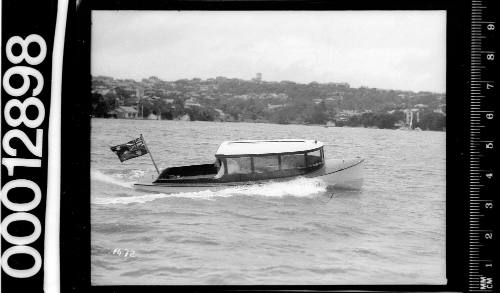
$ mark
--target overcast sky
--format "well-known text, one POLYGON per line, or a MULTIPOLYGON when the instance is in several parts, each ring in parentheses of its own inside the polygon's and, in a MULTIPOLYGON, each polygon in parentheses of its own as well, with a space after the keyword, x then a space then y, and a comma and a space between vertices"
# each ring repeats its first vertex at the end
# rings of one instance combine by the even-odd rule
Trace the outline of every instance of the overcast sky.
POLYGON ((92 74, 139 80, 154 75, 165 80, 189 79, 197 77, 204 79, 219 76, 233 78, 252 79, 257 72, 261 72, 264 80, 273 81, 289 80, 302 83, 316 82, 348 82, 353 87, 366 86, 387 89, 445 92, 446 67, 446 11, 266 11, 213 11, 209 12, 191 11, 92 11, 92 74))

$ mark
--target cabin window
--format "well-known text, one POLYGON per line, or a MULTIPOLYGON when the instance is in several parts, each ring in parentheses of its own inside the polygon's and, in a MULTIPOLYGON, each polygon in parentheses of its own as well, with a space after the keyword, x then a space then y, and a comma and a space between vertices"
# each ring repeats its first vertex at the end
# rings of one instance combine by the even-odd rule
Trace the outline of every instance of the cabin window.
POLYGON ((305 155, 302 153, 298 153, 300 154, 281 155, 281 168, 282 170, 293 169, 305 168, 306 164, 305 159, 305 155))
POLYGON ((274 155, 270 155, 272 156, 257 156, 253 158, 254 162, 254 172, 257 173, 266 173, 276 171, 280 170, 279 169, 279 163, 278 156, 274 155))
POLYGON ((322 159, 321 150, 319 149, 317 150, 312 152, 308 152, 307 155, 307 166, 309 167, 316 166, 322 164, 322 159))
POLYGON ((249 157, 239 157, 235 158, 228 158, 226 159, 227 165, 227 174, 251 174, 252 172, 252 165, 251 158, 249 157))
POLYGON ((215 177, 213 178, 217 179, 221 178, 224 174, 225 170, 224 165, 220 159, 217 159, 215 165, 218 169, 218 171, 215 177))

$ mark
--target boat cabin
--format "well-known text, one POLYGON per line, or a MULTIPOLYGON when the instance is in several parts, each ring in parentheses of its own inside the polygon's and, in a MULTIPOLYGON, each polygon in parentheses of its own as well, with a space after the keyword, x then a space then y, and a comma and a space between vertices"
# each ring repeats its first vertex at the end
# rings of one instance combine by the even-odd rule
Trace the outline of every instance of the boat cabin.
POLYGON ((252 181, 303 175, 322 168, 324 164, 324 156, 323 145, 320 141, 310 140, 287 139, 283 140, 254 140, 228 141, 221 143, 215 155, 217 161, 213 164, 208 164, 168 168, 163 171, 155 182, 157 183, 166 182, 231 182, 252 181))

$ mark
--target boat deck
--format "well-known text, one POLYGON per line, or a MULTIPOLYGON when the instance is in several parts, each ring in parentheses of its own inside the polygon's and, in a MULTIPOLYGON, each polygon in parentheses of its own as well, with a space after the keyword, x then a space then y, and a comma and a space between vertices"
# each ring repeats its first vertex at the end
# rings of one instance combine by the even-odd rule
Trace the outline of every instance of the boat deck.
POLYGON ((174 179, 176 180, 183 179, 212 179, 214 178, 216 174, 205 174, 207 175, 202 175, 184 176, 180 176, 173 178, 169 178, 166 180, 170 179, 174 179))

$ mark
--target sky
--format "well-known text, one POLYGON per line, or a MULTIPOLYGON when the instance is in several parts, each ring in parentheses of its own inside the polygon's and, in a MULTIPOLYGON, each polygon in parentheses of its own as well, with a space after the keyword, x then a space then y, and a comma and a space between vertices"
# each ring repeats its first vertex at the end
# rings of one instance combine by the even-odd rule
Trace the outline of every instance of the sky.
POLYGON ((171 81, 181 79, 226 77, 251 80, 259 71, 265 81, 278 81, 287 80, 300 83, 319 82, 347 82, 353 87, 365 86, 386 89, 421 91, 444 93, 446 88, 446 11, 92 11, 91 52, 91 75, 102 75, 139 80, 152 76, 171 81))

